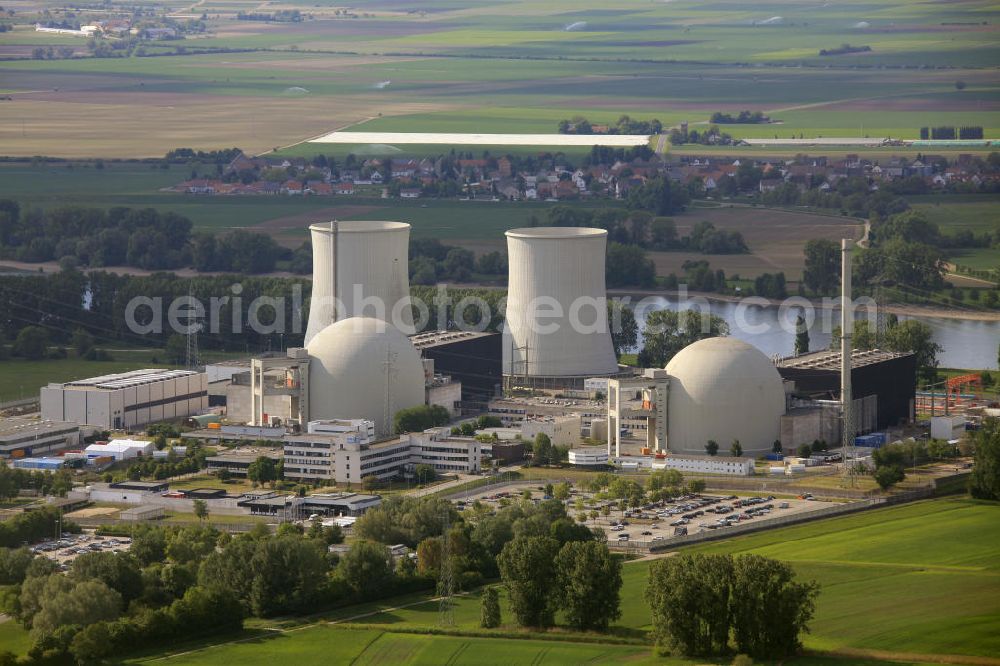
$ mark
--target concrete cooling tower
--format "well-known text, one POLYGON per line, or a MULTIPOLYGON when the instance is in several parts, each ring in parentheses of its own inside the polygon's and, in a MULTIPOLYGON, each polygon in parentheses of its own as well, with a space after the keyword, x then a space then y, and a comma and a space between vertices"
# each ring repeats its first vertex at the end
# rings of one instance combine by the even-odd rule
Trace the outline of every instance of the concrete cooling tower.
POLYGON ((424 404, 424 370, 420 355, 410 340, 397 329, 381 320, 368 317, 353 317, 339 321, 323 329, 308 343, 309 367, 309 413, 311 419, 367 419, 373 421, 379 434, 390 435, 393 417, 398 410, 424 404))
POLYGON ((509 281, 503 349, 503 373, 535 377, 574 377, 613 374, 618 370, 606 315, 605 262, 607 232, 601 229, 576 227, 515 228, 506 232, 509 264, 509 281))
POLYGON ((339 319, 355 316, 378 316, 387 320, 406 334, 414 333, 411 308, 401 300, 409 296, 408 261, 409 224, 390 221, 346 221, 310 225, 313 257, 313 276, 309 318, 305 338, 306 345, 322 330, 339 319), (377 301, 384 310, 383 315, 365 301, 377 301), (336 312, 334 296, 342 304, 340 313, 336 312))

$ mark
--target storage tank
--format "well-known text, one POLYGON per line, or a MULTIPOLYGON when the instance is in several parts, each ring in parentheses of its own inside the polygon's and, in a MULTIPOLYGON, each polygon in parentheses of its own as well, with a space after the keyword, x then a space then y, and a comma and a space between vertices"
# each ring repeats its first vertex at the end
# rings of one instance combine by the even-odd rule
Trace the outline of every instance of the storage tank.
POLYGON ((414 333, 412 312, 407 300, 409 296, 408 261, 409 224, 391 221, 345 221, 310 225, 313 259, 313 275, 309 317, 305 338, 306 345, 323 329, 338 320, 354 316, 375 316, 387 320, 406 334, 414 333), (378 303, 379 310, 370 303, 378 303), (339 300, 340 308, 333 307, 339 300))
POLYGON ((604 229, 576 227, 514 228, 506 232, 509 264, 509 280, 503 352, 503 372, 508 375, 536 377, 589 377, 618 371, 606 313, 605 264, 607 233, 604 229))
POLYGON ((668 448, 672 453, 704 454, 707 441, 714 440, 722 451, 728 450, 734 439, 739 439, 745 456, 758 457, 769 453, 780 433, 780 417, 785 413, 785 397, 782 379, 773 363, 763 352, 736 338, 716 337, 701 340, 685 347, 672 358, 665 368, 670 378, 669 395, 668 448))
POLYGON ((419 353, 407 337, 388 323, 371 317, 351 317, 327 326, 314 337, 307 346, 309 357, 309 414, 311 420, 346 419, 363 419, 375 422, 378 435, 391 434, 392 419, 398 410, 424 404, 424 371, 419 353))

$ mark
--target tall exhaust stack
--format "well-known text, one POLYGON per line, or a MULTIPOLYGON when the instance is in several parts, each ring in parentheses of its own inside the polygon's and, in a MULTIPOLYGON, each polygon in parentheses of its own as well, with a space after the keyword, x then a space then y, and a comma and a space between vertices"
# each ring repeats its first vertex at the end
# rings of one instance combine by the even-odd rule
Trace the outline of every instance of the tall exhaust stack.
POLYGON ((618 368, 606 315, 605 263, 607 233, 604 229, 577 227, 516 228, 506 232, 509 263, 509 281, 503 349, 503 371, 506 375, 533 377, 583 377, 616 373, 618 368))
POLYGON ((310 225, 313 256, 313 278, 309 317, 305 338, 305 346, 323 329, 340 319, 356 316, 376 316, 389 322, 408 335, 414 333, 412 311, 405 299, 409 297, 408 262, 409 224, 390 221, 342 221, 310 225), (383 312, 378 312, 373 303, 378 303, 383 312))
POLYGON ((841 388, 842 420, 842 441, 845 453, 850 453, 851 462, 849 464, 845 454, 845 465, 848 469, 848 474, 853 486, 854 421, 851 384, 852 356, 853 346, 852 341, 854 320, 851 302, 852 294, 851 254, 853 246, 853 239, 842 239, 841 334, 841 388))

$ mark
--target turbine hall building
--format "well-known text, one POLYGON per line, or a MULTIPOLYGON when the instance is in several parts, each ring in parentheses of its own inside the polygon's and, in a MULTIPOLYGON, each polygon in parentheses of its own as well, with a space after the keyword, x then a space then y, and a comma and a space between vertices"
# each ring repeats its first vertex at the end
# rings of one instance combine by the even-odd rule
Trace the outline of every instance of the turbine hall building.
POLYGON ((40 391, 42 419, 52 421, 64 421, 107 429, 133 428, 157 421, 188 416, 208 408, 207 376, 204 372, 162 369, 144 369, 63 383, 51 383, 40 391))

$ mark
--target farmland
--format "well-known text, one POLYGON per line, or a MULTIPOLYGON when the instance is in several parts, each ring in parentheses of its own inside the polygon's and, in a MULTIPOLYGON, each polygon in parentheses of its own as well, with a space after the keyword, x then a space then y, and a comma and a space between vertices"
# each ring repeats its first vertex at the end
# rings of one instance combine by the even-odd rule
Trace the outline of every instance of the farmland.
MULTIPOLYGON (((804 640, 812 656, 786 661, 791 664, 879 663, 877 657, 907 663, 930 661, 957 664, 1000 652, 1000 570, 1000 536, 994 528, 1000 507, 964 499, 930 500, 695 546, 687 552, 714 553, 756 553, 790 562, 801 578, 818 580, 822 586, 811 631, 804 640), (859 616, 879 619, 859 622, 859 616)), ((648 563, 640 561, 625 564, 622 617, 612 629, 613 638, 603 644, 595 635, 577 635, 560 630, 543 642, 530 632, 502 633, 503 639, 479 628, 479 602, 476 592, 456 598, 450 636, 428 635, 428 631, 441 632, 439 603, 416 595, 328 613, 320 624, 281 629, 280 622, 265 635, 249 628, 246 640, 186 651, 165 660, 170 664, 265 663, 289 657, 310 662, 316 655, 356 663, 451 663, 508 664, 627 661, 631 663, 696 663, 681 659, 653 661, 651 649, 640 644, 649 628, 649 610, 643 598, 648 563)), ((496 632, 511 632, 512 627, 502 627, 496 632)), ((504 618, 510 617, 504 601, 504 618)))
MULTIPOLYGON (((666 124, 706 122, 711 113, 752 107, 768 113, 779 124, 727 126, 733 135, 750 137, 881 136, 915 138, 923 125, 982 125, 988 137, 997 137, 997 81, 989 67, 998 60, 997 7, 986 0, 959 3, 849 2, 807 5, 791 0, 775 0, 762 6, 727 0, 708 5, 687 0, 665 3, 625 0, 609 10, 603 2, 558 0, 544 5, 518 0, 495 6, 470 6, 441 0, 425 3, 419 12, 395 3, 373 3, 347 19, 331 6, 282 4, 307 16, 301 23, 234 21, 237 11, 253 11, 258 5, 241 0, 198 3, 205 15, 206 31, 181 41, 150 42, 142 46, 147 57, 31 59, 33 48, 70 46, 79 56, 87 52, 84 39, 34 33, 30 26, 35 14, 62 6, 47 0, 21 0, 12 31, 0 34, 0 57, 22 58, 3 62, 4 119, 0 132, 4 154, 109 157, 158 156, 175 147, 220 148, 236 145, 255 154, 282 148, 309 153, 298 143, 334 130, 551 133, 560 118, 580 113, 595 122, 611 122, 621 114, 659 118, 666 124), (824 58, 818 51, 846 43, 870 46, 872 51, 824 58)), ((157 2, 161 11, 181 9, 177 3, 157 2)))

